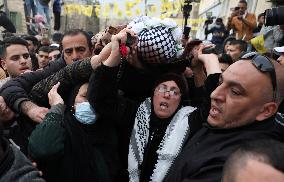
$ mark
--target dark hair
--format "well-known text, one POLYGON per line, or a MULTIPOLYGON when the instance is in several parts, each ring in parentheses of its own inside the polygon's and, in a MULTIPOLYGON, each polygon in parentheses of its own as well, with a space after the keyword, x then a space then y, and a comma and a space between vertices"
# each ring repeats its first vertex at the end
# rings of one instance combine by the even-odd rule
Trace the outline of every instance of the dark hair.
POLYGON ((244 50, 244 52, 247 51, 247 46, 248 46, 246 41, 242 40, 232 40, 229 45, 239 45, 239 47, 242 53, 244 50))
POLYGON ((6 52, 7 48, 8 47, 12 45, 22 45, 26 47, 28 50, 28 42, 25 40, 19 37, 13 36, 11 37, 9 37, 5 38, 1 44, 2 49, 1 53, 0 57, 1 55, 1 58, 4 58, 6 56, 6 52))
POLYGON ((224 53, 220 55, 222 56, 219 57, 219 63, 224 63, 230 65, 234 62, 233 61, 231 57, 232 56, 227 55, 229 54, 224 53))
POLYGON ((59 47, 53 46, 49 46, 48 49, 48 53, 53 52, 51 51, 59 50, 60 51, 59 47))
MULTIPOLYGON (((85 36, 88 44, 89 50, 91 50, 93 46, 92 45, 91 38, 87 32, 81 29, 74 29, 67 31, 64 35, 62 39, 63 41, 64 37, 69 36, 75 36, 81 34, 85 36)), ((62 50, 62 42, 60 45, 60 49, 62 50)))
POLYGON ((231 36, 227 37, 223 42, 223 53, 227 53, 225 51, 225 46, 229 41, 229 44, 232 40, 236 40, 236 38, 231 36))
POLYGON ((222 18, 218 18, 214 21, 218 22, 222 22, 223 24, 223 19, 222 18))
POLYGON ((260 19, 260 17, 265 16, 265 13, 261 13, 258 15, 258 19, 260 19))
POLYGON ((38 50, 38 54, 39 52, 40 51, 48 53, 49 51, 49 46, 41 46, 38 50))
POLYGON ((63 34, 61 33, 54 33, 52 36, 52 40, 57 43, 60 44, 62 40, 63 36, 63 34))
POLYGON ((37 46, 39 42, 37 38, 31 35, 27 35, 29 36, 24 36, 23 39, 27 40, 32 41, 32 43, 36 46, 37 46))
POLYGON ((247 5, 247 1, 245 0, 240 0, 239 3, 243 3, 247 5))
POLYGON ((250 159, 258 161, 269 165, 282 172, 284 172, 284 144, 279 141, 274 140, 270 139, 263 139, 261 140, 256 140, 244 143, 233 153, 230 156, 225 163, 223 170, 223 177, 225 177, 229 182, 234 181, 237 171, 245 166, 247 161, 250 159))

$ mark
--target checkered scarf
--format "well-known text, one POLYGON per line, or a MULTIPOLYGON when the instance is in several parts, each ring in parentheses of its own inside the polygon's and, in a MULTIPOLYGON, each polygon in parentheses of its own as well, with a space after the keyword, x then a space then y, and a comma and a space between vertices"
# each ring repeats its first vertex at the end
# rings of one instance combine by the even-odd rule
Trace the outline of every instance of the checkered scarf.
MULTIPOLYGON (((167 128, 164 136, 159 146, 159 149, 156 151, 158 155, 157 163, 155 164, 155 168, 152 174, 150 181, 154 181, 157 182, 162 181, 167 174, 175 159, 178 155, 182 149, 184 143, 187 139, 190 129, 188 122, 188 116, 196 109, 190 106, 187 106, 182 108, 175 114, 167 128)), ((134 127, 132 131, 129 147, 128 161, 129 181, 134 182, 139 182, 140 175, 140 171, 139 166, 142 164, 144 156, 144 151, 147 145, 149 136, 151 108, 151 100, 152 99, 148 98, 140 105, 136 114, 134 127)))
POLYGON ((138 34, 138 40, 137 51, 139 56, 144 63, 151 64, 165 64, 172 63, 178 60, 177 58, 182 54, 183 50, 181 44, 180 44, 182 33, 181 29, 177 27, 176 23, 169 19, 160 20, 160 19, 143 16, 144 17, 139 17, 135 19, 131 22, 129 24, 133 31, 138 34))

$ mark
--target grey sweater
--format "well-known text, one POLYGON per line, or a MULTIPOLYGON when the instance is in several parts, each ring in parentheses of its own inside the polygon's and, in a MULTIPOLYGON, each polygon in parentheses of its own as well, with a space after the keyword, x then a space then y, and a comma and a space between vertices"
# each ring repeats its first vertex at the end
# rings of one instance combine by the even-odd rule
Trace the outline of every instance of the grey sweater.
MULTIPOLYGON (((36 168, 32 166, 31 162, 25 157, 23 153, 14 146, 10 146, 7 148, 11 147, 13 149, 9 151, 12 152, 8 155, 14 155, 14 159, 12 161, 12 165, 10 165, 9 169, 0 176, 0 182, 42 182, 46 181, 39 176, 39 172, 36 168)), ((0 165, 2 165, 5 163, 5 159, 2 161, 1 161, 0 165)))

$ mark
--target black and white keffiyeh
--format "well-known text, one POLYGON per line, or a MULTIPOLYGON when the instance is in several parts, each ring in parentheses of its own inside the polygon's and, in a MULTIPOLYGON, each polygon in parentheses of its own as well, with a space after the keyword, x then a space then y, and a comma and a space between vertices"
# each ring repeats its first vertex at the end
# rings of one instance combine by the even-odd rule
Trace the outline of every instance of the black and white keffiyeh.
MULTIPOLYGON (((166 132, 161 142, 157 151, 158 157, 157 163, 155 164, 155 168, 151 177, 151 181, 159 182, 163 180, 170 168, 175 159, 181 151, 182 147, 188 136, 190 130, 188 123, 188 117, 195 109, 195 108, 188 106, 182 108, 175 114, 170 123, 167 127, 166 132)), ((129 147, 128 162, 128 168, 130 181, 135 182, 139 182, 140 173, 139 168, 143 161, 144 150, 147 144, 149 135, 149 131, 151 110, 151 99, 147 98, 139 107, 136 115, 134 127, 132 131, 129 147)))
POLYGON ((171 63, 177 61, 177 58, 182 54, 183 50, 181 43, 182 31, 175 22, 170 19, 166 19, 162 20, 156 18, 152 18, 145 16, 135 18, 129 25, 134 32, 138 34, 138 39, 137 50, 138 54, 146 64, 166 64, 171 63))
POLYGON ((148 64, 159 63, 169 63, 174 59, 177 57, 177 50, 175 46, 175 41, 173 37, 170 32, 171 30, 165 27, 159 26, 160 27, 156 27, 149 30, 145 29, 141 32, 138 38, 138 42, 137 49, 139 56, 143 57, 143 60, 147 62, 148 64))

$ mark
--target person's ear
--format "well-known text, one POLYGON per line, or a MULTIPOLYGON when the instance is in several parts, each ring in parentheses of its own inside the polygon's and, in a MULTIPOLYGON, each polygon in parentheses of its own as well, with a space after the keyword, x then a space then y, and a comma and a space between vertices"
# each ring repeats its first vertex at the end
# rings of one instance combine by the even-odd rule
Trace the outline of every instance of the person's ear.
POLYGON ((2 68, 6 71, 7 70, 6 63, 4 60, 0 60, 2 68))
POLYGON ((262 121, 272 116, 276 113, 277 113, 278 107, 276 103, 274 102, 270 102, 265 104, 264 104, 259 113, 256 117, 257 122, 258 121, 262 121))

